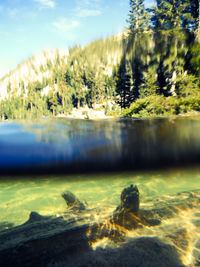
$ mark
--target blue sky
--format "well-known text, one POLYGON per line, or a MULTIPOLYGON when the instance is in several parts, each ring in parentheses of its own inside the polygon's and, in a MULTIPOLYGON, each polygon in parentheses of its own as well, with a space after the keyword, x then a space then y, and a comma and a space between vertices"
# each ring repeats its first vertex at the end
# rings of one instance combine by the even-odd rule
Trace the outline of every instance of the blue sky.
MULTIPOLYGON (((85 45, 91 41, 102 37, 106 37, 116 33, 122 31, 126 25, 126 21, 129 8, 129 0, 42 0, 0 0, 0 77, 16 67, 22 61, 42 50, 56 48, 60 49, 71 47, 76 44, 85 45)), ((145 0, 150 4, 153 0, 145 0)))

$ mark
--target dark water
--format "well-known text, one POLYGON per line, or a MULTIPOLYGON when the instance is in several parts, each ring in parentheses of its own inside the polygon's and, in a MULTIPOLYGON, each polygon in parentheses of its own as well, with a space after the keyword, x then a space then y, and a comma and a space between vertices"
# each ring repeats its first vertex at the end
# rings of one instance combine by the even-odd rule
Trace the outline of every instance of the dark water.
POLYGON ((199 163, 200 157, 200 121, 198 116, 188 118, 166 119, 142 120, 112 120, 106 121, 72 120, 67 119, 43 120, 32 122, 6 122, 0 123, 0 173, 4 175, 9 174, 34 173, 38 174, 42 173, 47 174, 57 173, 68 174, 75 172, 77 173, 115 171, 123 171, 150 168, 156 169, 161 167, 182 166, 199 163))

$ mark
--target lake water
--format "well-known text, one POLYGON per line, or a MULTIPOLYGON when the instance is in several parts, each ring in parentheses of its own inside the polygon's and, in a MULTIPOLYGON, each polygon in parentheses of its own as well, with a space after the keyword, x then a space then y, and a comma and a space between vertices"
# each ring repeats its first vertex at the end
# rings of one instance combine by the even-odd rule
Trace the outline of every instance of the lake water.
POLYGON ((164 171, 156 171, 132 173, 93 174, 85 175, 66 176, 40 177, 30 177, 26 176, 22 178, 17 178, 13 179, 8 177, 0 180, 0 206, 1 222, 8 222, 17 225, 25 222, 28 218, 31 211, 36 211, 43 215, 58 215, 66 210, 66 204, 61 195, 65 190, 71 191, 82 201, 86 200, 90 208, 94 207, 107 208, 109 215, 120 203, 120 195, 122 190, 126 187, 135 184, 139 187, 141 203, 147 200, 152 200, 157 197, 165 195, 175 194, 179 192, 195 190, 200 188, 200 169, 196 168, 191 169, 175 169, 164 171))
MULTIPOLYGON (((42 120, 31 122, 0 122, 0 226, 5 228, 8 223, 15 225, 23 224, 29 217, 30 211, 35 211, 43 215, 59 215, 66 211, 66 204, 61 195, 66 190, 73 192, 81 201, 87 202, 89 208, 103 208, 109 216, 120 202, 121 191, 132 184, 136 184, 140 192, 141 208, 149 202, 153 203, 156 198, 164 197, 170 198, 180 192, 196 190, 200 189, 200 117, 195 116, 189 118, 142 120, 120 120, 98 121, 61 119, 51 120, 42 120)), ((176 225, 187 217, 194 216, 189 213, 181 217, 177 217, 176 225)), ((188 250, 186 257, 188 262, 194 261, 192 252, 188 250)), ((190 236, 199 237, 199 230, 194 230, 190 236)), ((134 235, 148 235, 147 231, 134 233, 134 235)), ((152 231, 150 235, 159 235, 160 231, 157 227, 157 232, 152 231)), ((192 243, 195 248, 196 239, 192 243)))
POLYGON ((189 118, 138 120, 125 119, 119 120, 104 120, 100 121, 60 119, 52 120, 42 120, 31 122, 4 122, 0 123, 0 174, 10 174, 14 175, 24 173, 41 174, 55 174, 86 173, 90 172, 95 173, 109 171, 123 171, 141 169, 157 169, 161 167, 184 166, 192 164, 199 164, 200 154, 200 123, 199 116, 189 118))
POLYGON ((197 167, 200 159, 200 120, 198 116, 187 118, 142 120, 102 120, 98 121, 59 119, 52 120, 46 119, 30 122, 24 121, 16 122, 0 122, 0 208, 1 220, 19 224, 25 221, 32 210, 37 211, 43 214, 50 214, 63 211, 66 205, 60 194, 65 190, 69 190, 75 193, 80 199, 85 200, 92 206, 107 205, 114 208, 118 203, 121 190, 132 183, 138 185, 142 199, 158 195, 169 194, 199 188, 200 173, 197 167))

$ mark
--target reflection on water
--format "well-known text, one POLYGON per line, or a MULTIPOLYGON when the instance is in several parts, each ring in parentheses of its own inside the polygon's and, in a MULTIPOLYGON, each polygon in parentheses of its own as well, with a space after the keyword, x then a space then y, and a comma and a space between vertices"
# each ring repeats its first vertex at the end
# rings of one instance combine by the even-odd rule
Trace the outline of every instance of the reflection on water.
POLYGON ((0 123, 0 171, 5 174, 18 172, 35 173, 59 173, 68 174, 74 172, 94 172, 131 170, 149 168, 154 168, 198 163, 200 158, 200 125, 199 116, 188 118, 165 119, 143 120, 131 120, 126 119, 118 120, 100 121, 59 119, 53 120, 42 120, 35 122, 27 122, 11 123, 13 122, 0 123))

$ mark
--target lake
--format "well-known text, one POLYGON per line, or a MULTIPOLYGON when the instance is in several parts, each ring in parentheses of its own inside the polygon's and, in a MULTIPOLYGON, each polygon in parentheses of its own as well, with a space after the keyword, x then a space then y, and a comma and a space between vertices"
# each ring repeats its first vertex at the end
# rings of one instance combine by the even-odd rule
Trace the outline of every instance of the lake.
MULTIPOLYGON (((43 215, 54 215, 59 216, 65 212, 67 208, 66 204, 61 195, 64 191, 71 191, 90 208, 99 208, 104 210, 102 217, 111 216, 113 212, 120 203, 120 195, 123 189, 133 184, 139 188, 141 207, 146 207, 163 198, 168 201, 179 194, 186 191, 195 191, 200 189, 200 120, 198 116, 185 118, 141 120, 128 119, 93 121, 87 120, 51 119, 43 119, 31 122, 0 122, 0 200, 1 228, 7 228, 12 225, 19 225, 28 220, 31 211, 35 211, 43 215)), ((199 239, 199 228, 191 224, 195 219, 199 211, 195 208, 192 212, 183 210, 171 221, 165 221, 164 224, 174 225, 174 228, 185 220, 187 224, 183 226, 190 232, 190 245, 181 257, 185 264, 197 262, 200 257, 193 255, 193 250, 197 251, 195 255, 200 255, 200 251, 195 245, 199 239)), ((163 225, 152 230, 144 229, 129 232, 129 236, 163 236, 163 225)))

